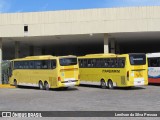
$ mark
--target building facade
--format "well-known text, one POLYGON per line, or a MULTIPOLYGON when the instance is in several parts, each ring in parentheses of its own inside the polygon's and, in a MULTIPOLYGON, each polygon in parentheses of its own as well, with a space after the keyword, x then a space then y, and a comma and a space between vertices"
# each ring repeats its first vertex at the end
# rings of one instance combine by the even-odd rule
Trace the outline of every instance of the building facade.
POLYGON ((70 54, 79 55, 83 55, 93 53, 110 53, 108 52, 117 53, 140 52, 148 53, 149 52, 156 52, 160 51, 159 45, 160 31, 160 6, 152 6, 148 7, 131 7, 94 9, 78 10, 53 11, 43 12, 16 13, 1 13, 0 16, 0 64, 4 60, 8 60, 20 57, 23 57, 33 55, 44 55, 48 54, 53 55, 66 55, 70 54))

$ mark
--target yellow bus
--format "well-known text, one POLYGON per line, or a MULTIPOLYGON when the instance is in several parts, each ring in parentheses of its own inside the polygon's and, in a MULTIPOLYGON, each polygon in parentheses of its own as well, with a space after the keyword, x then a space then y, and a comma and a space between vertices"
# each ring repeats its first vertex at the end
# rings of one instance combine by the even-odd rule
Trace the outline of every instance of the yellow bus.
POLYGON ((31 86, 38 87, 41 89, 49 90, 51 88, 58 88, 62 87, 63 88, 67 88, 72 86, 79 85, 79 68, 78 61, 76 56, 65 56, 57 57, 49 55, 45 55, 47 56, 31 56, 19 59, 15 59, 11 61, 10 70, 10 76, 9 81, 11 85, 18 86, 20 85, 25 86, 31 86))
POLYGON ((127 87, 143 85, 147 85, 148 83, 148 78, 147 74, 148 70, 147 71, 148 67, 146 60, 146 55, 142 53, 134 53, 130 54, 124 54, 120 55, 112 54, 92 54, 84 56, 78 57, 79 62, 80 76, 80 84, 88 84, 99 85, 103 88, 107 88, 112 89, 115 87, 127 87))

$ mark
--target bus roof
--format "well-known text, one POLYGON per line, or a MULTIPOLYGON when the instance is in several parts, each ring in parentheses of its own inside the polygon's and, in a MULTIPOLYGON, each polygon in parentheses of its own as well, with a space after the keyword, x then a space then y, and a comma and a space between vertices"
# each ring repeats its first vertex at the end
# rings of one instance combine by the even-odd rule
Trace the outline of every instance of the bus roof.
POLYGON ((77 57, 73 55, 63 56, 58 56, 46 55, 42 55, 40 56, 29 56, 22 58, 12 59, 16 61, 17 60, 39 60, 39 59, 43 60, 50 59, 62 58, 73 57, 77 57))
POLYGON ((97 56, 107 56, 116 55, 112 53, 101 53, 99 54, 88 54, 84 56, 94 56, 92 55, 97 56))
POLYGON ((160 53, 147 53, 147 57, 151 58, 152 57, 160 57, 160 53))
POLYGON ((107 53, 104 53, 100 54, 89 54, 84 56, 80 56, 77 58, 85 58, 90 57, 88 58, 97 57, 117 57, 126 55, 128 54, 119 54, 107 53))
POLYGON ((94 57, 98 56, 96 57, 107 56, 115 56, 117 54, 109 53, 102 53, 98 54, 88 54, 84 56, 79 56, 82 57, 93 57, 94 55, 94 57))
POLYGON ((80 56, 77 58, 90 58, 97 57, 95 58, 102 57, 125 57, 129 55, 137 55, 146 54, 144 53, 132 53, 124 54, 120 54, 106 53, 103 53, 99 54, 89 54, 84 56, 80 56))

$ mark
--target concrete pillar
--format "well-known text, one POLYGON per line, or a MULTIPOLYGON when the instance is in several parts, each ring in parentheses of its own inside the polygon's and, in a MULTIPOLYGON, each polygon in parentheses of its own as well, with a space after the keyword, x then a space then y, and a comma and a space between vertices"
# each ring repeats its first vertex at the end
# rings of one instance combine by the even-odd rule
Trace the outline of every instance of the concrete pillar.
POLYGON ((15 58, 19 58, 19 48, 20 44, 19 41, 15 41, 15 58))
POLYGON ((110 50, 110 53, 115 53, 116 52, 115 47, 115 39, 110 39, 110 48, 109 46, 110 50))
POLYGON ((104 35, 104 53, 109 53, 109 43, 108 34, 106 32, 104 35))
POLYGON ((0 84, 2 84, 2 38, 0 38, 0 84))

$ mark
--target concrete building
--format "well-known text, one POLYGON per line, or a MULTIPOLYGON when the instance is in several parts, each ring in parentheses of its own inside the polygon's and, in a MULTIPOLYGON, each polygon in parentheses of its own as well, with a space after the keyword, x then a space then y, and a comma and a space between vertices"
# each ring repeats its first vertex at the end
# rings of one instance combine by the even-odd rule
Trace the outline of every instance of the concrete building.
POLYGON ((84 55, 90 53, 106 53, 110 52, 115 53, 142 52, 156 52, 160 51, 159 43, 160 35, 160 6, 151 6, 149 7, 136 7, 114 8, 95 9, 77 10, 54 11, 44 12, 16 13, 5 13, 0 14, 0 61, 10 59, 32 55, 43 55, 47 54, 56 55, 69 55, 67 54, 84 55))

